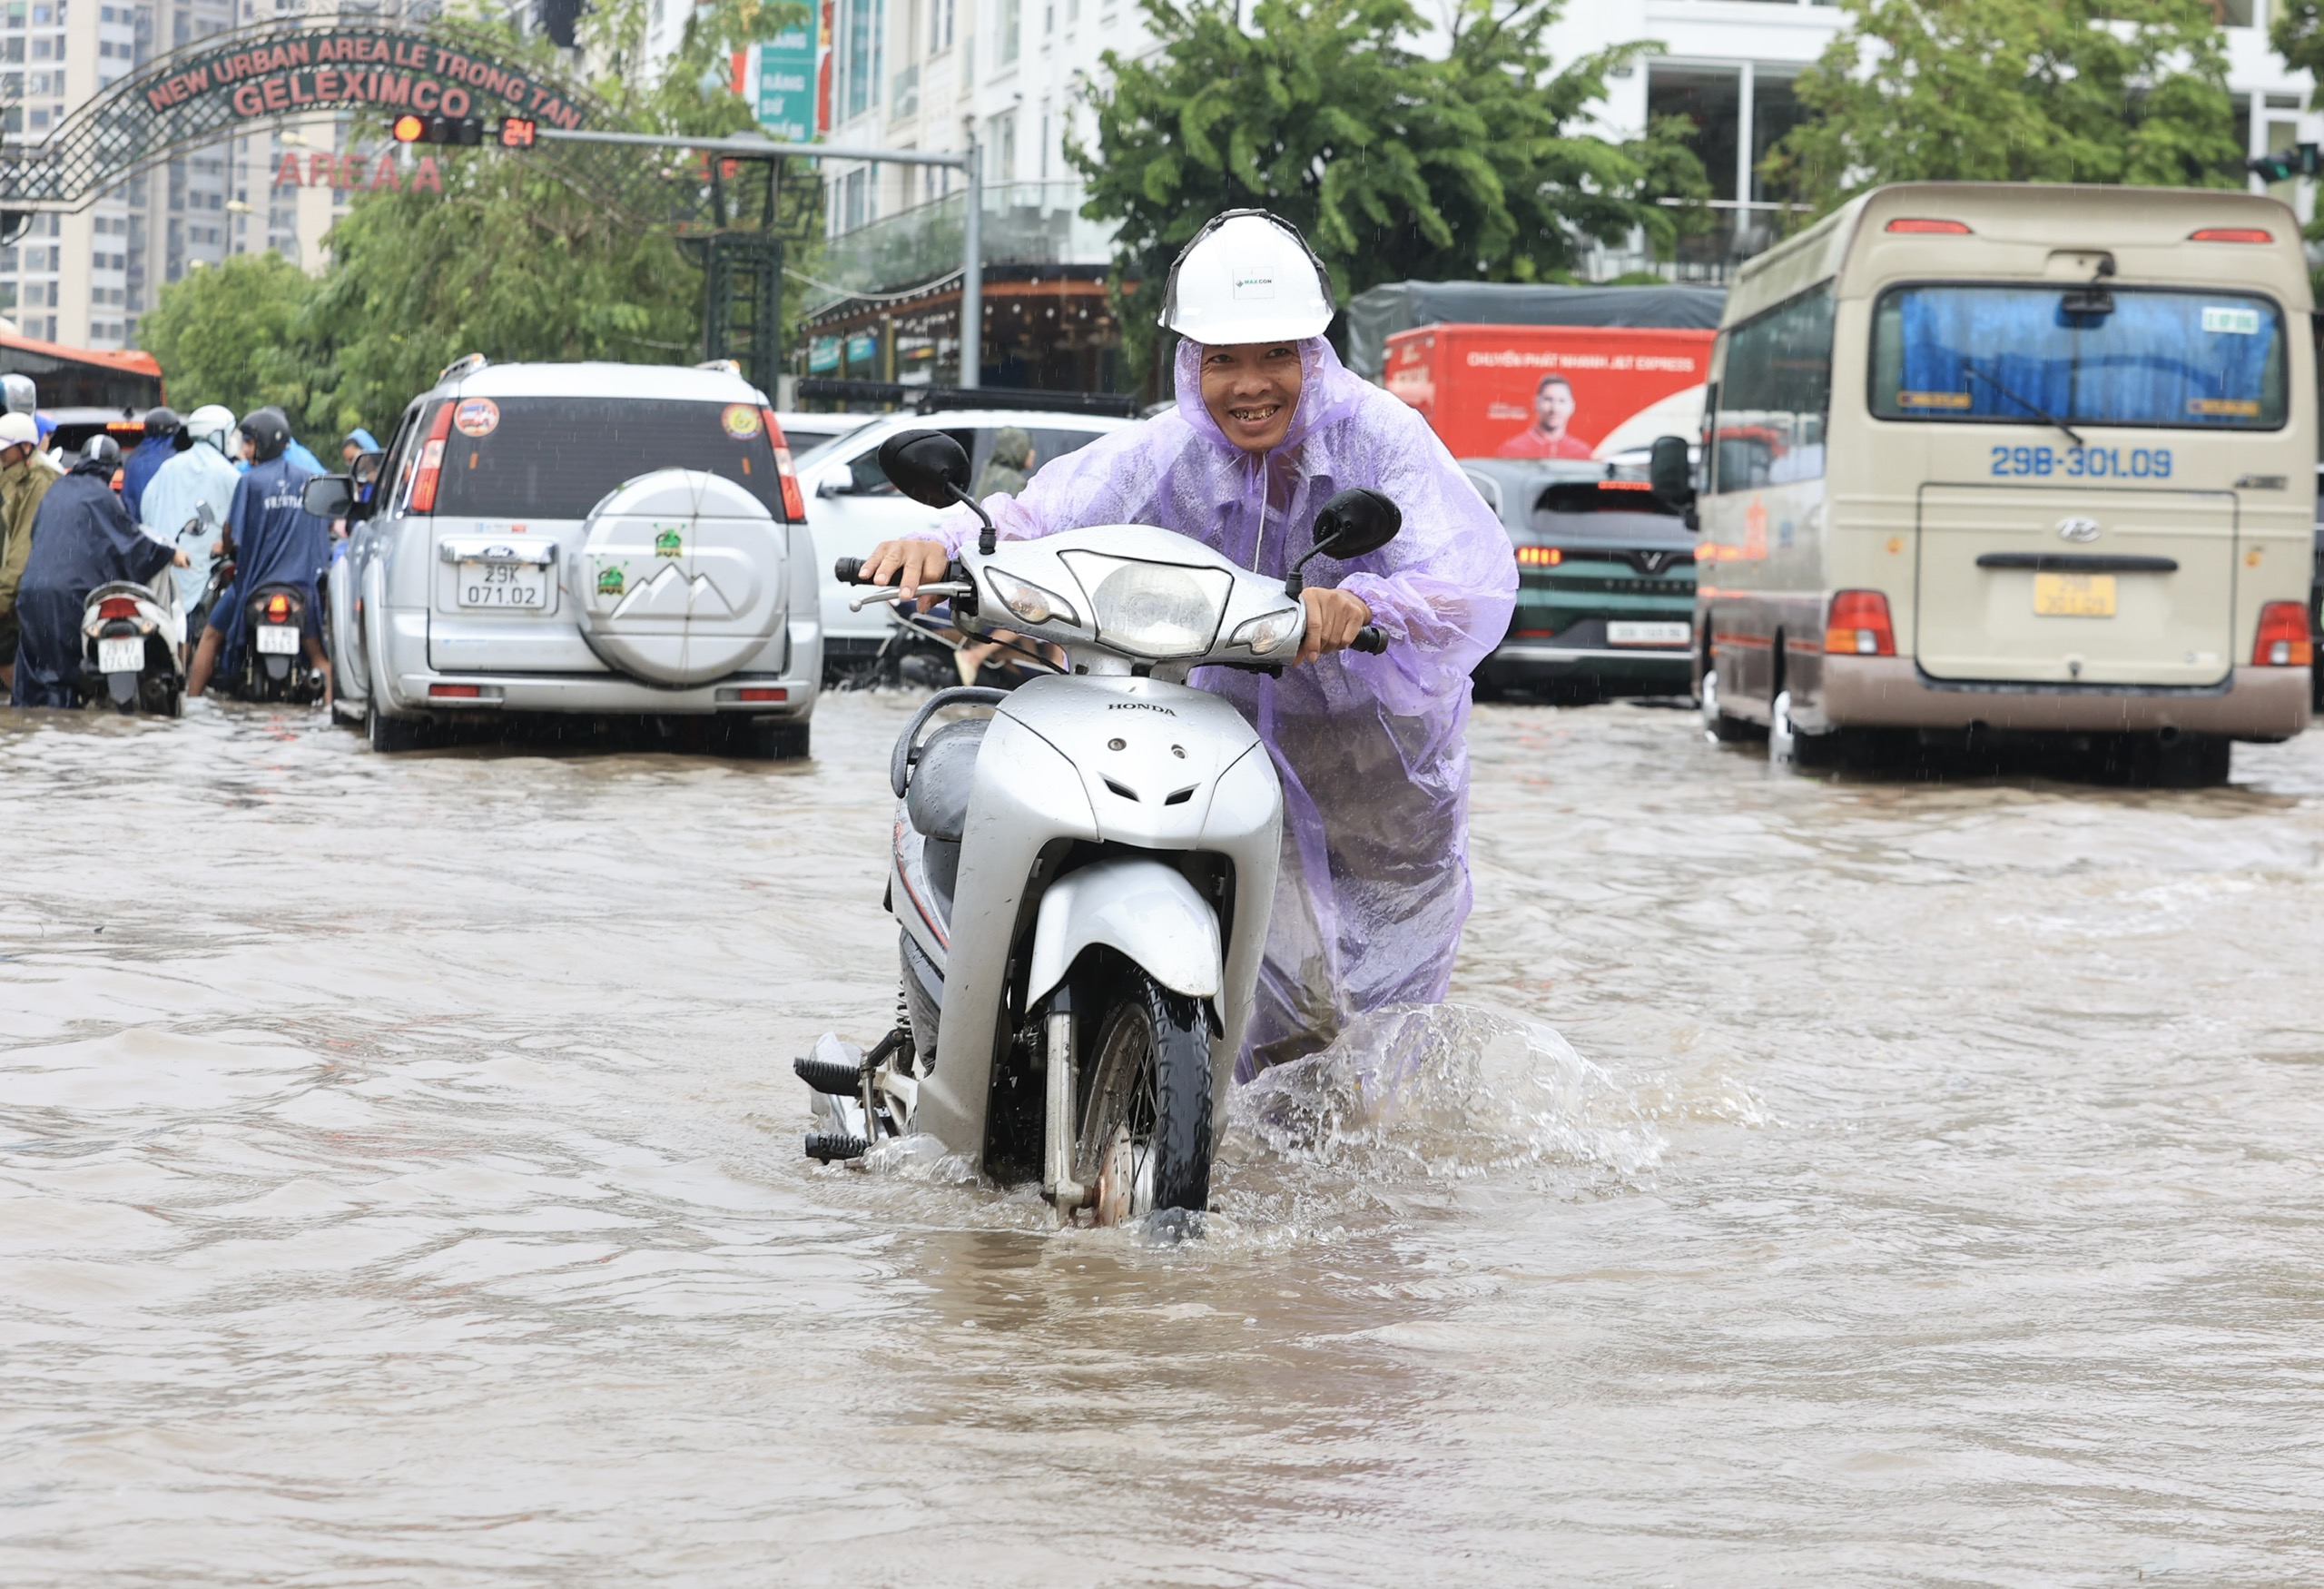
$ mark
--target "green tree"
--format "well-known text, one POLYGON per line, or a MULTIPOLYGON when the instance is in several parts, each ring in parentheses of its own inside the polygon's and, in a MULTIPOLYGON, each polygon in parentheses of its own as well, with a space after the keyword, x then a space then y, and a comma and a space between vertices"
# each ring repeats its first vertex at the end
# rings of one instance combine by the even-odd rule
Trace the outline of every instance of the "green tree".
POLYGON ((2236 184, 2242 153, 2225 81, 2225 51, 2216 13, 2208 0, 1841 0, 1850 22, 1796 87, 1808 117, 1777 145, 1760 169, 1773 185, 1820 213, 1877 184, 1913 179, 2213 186, 2236 184))
POLYGON ((296 418, 303 414, 315 392, 313 372, 296 335, 296 326, 317 283, 281 255, 269 252, 232 256, 218 265, 199 267, 161 291, 154 308, 140 322, 140 341, 161 362, 173 399, 182 409, 203 403, 224 403, 239 416, 271 403, 296 418))
MULTIPOLYGON (((2294 71, 2308 71, 2318 83, 2324 83, 2324 0, 2276 0, 2271 7, 2270 39, 2276 50, 2294 71)), ((2310 240, 2324 239, 2324 216, 2309 225, 2305 233, 2310 240)), ((2311 285, 2320 300, 2324 300, 2324 270, 2312 270, 2311 285)), ((2309 108, 2315 110, 2324 99, 2324 93, 2311 92, 2309 108)))
POLYGON ((1543 37, 1561 12, 1558 0, 1459 0, 1442 59, 1420 53, 1421 21, 1408 0, 1258 0, 1245 28, 1234 0, 1141 0, 1157 47, 1149 56, 1105 55, 1108 84, 1087 91, 1097 125, 1094 146, 1068 149, 1088 183, 1087 217, 1118 222, 1114 290, 1133 367, 1148 366, 1163 345, 1152 330, 1170 262, 1207 219, 1227 208, 1264 205, 1301 227, 1329 270, 1340 301, 1377 283, 1414 277, 1545 281, 1569 278, 1589 240, 1620 240, 1637 229, 1665 252, 1685 215, 1655 202, 1705 198, 1709 189, 1678 123, 1659 124, 1638 141, 1616 144, 1575 128, 1603 92, 1603 75, 1649 48, 1633 44, 1554 67, 1543 37))

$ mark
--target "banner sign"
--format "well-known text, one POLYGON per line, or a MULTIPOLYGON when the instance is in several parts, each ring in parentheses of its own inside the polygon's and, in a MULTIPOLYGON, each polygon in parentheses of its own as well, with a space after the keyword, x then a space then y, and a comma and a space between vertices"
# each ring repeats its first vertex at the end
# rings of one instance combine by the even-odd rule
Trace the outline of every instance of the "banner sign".
POLYGON ((178 64, 168 77, 144 84, 142 94, 153 113, 168 113, 202 95, 223 98, 236 118, 249 119, 315 106, 358 104, 454 117, 508 111, 569 131, 580 128, 584 114, 550 84, 492 60, 420 36, 361 29, 336 29, 239 48, 228 46, 178 64))
POLYGON ((811 142, 818 132, 817 87, 820 32, 812 8, 805 21, 766 42, 752 46, 742 92, 762 128, 770 137, 782 142, 811 142))
POLYGON ((343 156, 318 151, 303 158, 285 151, 272 178, 273 188, 326 187, 343 192, 403 192, 443 193, 440 171, 434 154, 419 154, 407 173, 399 163, 400 148, 371 153, 350 150, 343 156))

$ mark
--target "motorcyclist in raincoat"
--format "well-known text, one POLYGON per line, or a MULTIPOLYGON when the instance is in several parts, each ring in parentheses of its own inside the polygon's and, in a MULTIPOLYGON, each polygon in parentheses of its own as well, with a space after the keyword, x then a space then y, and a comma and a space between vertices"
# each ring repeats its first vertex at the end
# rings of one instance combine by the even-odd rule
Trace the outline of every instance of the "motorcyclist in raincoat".
POLYGON ((273 583, 295 587, 304 597, 302 627, 306 656, 324 677, 327 703, 330 688, 330 666, 320 645, 318 582, 332 558, 327 521, 304 511, 302 489, 315 472, 300 467, 285 455, 291 438, 287 419, 279 409, 256 410, 241 422, 241 432, 247 441, 251 466, 236 482, 226 518, 236 561, 234 579, 216 598, 189 672, 187 696, 202 696, 222 662, 230 678, 239 674, 244 637, 244 594, 273 583))
POLYGON ((143 438, 123 461, 122 497, 133 518, 143 521, 142 495, 155 474, 179 449, 182 423, 178 414, 164 406, 149 410, 143 419, 143 438))
POLYGON ((110 483, 122 457, 118 443, 102 435, 91 439, 74 466, 45 493, 35 521, 33 547, 17 595, 19 641, 10 699, 15 706, 77 707, 80 704, 84 647, 81 627, 88 595, 102 584, 116 581, 149 582, 180 555, 140 531, 110 483))
MULTIPOLYGON (((1285 791, 1285 825, 1277 893, 1241 1075, 1319 1050, 1355 1014, 1386 1005, 1443 999, 1472 897, 1465 854, 1468 772, 1464 737, 1472 667, 1505 636, 1518 579, 1506 532, 1422 418, 1399 400, 1347 372, 1322 337, 1334 313, 1327 275, 1294 227, 1261 211, 1222 214, 1190 242, 1173 269, 1160 325, 1178 334, 1175 410, 1049 462, 1015 498, 996 496, 985 504, 1003 538, 1036 538, 1074 528, 1127 521, 1177 530, 1262 575, 1283 576, 1311 546, 1314 518, 1331 495, 1354 485, 1383 490, 1403 511, 1403 532, 1376 554, 1308 565, 1306 637, 1295 667, 1279 678, 1219 669, 1196 670, 1191 680, 1235 703, 1269 746, 1285 791), (1391 642, 1380 656, 1346 650, 1365 623, 1379 625, 1391 642)), ((864 577, 912 588, 935 579, 978 528, 960 508, 936 538, 886 542, 874 551, 864 577)))
POLYGON ((19 632, 15 611, 18 590, 33 543, 33 531, 39 505, 59 477, 38 451, 39 431, 30 413, 13 411, 0 417, 0 686, 12 686, 19 632))
POLYGON ((176 572, 182 608, 191 623, 195 617, 217 558, 234 490, 241 477, 226 454, 236 424, 230 410, 215 404, 201 407, 186 417, 181 431, 182 448, 152 477, 142 499, 141 519, 149 534, 186 552, 189 561, 176 572), (210 526, 202 525, 199 509, 206 504, 210 509, 210 526))

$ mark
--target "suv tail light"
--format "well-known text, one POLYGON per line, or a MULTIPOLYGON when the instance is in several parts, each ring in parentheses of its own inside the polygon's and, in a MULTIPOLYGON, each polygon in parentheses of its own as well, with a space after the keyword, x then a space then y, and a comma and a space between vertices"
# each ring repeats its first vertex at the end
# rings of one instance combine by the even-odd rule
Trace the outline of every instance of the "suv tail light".
POLYGON ((803 494, 794 470, 793 457, 773 409, 763 408, 761 411, 776 461, 781 495, 786 518, 792 523, 802 523, 806 519, 803 494))
POLYGON ((438 407, 422 446, 409 502, 411 512, 426 514, 433 511, 438 492, 444 452, 456 403, 453 400, 445 400, 438 407))
POLYGON ((1827 654, 1895 656, 1896 647, 1888 604, 1883 593, 1866 590, 1842 590, 1832 597, 1824 646, 1827 654))
POLYGON ((2310 666, 2313 650, 2306 608, 2298 602, 2280 601, 2265 604, 2260 614, 2252 661, 2253 666, 2310 666))
POLYGON ((98 618, 108 620, 112 619, 134 618, 137 615, 137 602, 133 598, 121 597, 106 597, 99 603, 98 618))

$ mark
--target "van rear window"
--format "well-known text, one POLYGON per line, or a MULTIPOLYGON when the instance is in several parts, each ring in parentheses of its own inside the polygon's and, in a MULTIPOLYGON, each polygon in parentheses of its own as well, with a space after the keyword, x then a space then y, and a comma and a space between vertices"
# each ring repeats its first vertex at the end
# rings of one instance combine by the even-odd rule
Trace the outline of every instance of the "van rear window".
POLYGON ((1893 289, 1881 299, 1875 319, 1870 409, 1880 419, 1952 422, 2041 422, 2044 413, 2071 424, 2272 430, 2285 423, 2287 399, 2283 318, 2272 301, 2250 293, 2128 288, 2096 281, 2086 286, 1935 285, 1893 289))
POLYGON ((782 521, 783 512, 774 456, 758 410, 753 405, 709 401, 599 398, 515 398, 458 399, 446 444, 436 510, 439 515, 523 518, 583 518, 600 499, 627 479, 664 467, 704 470, 740 484, 782 521))

